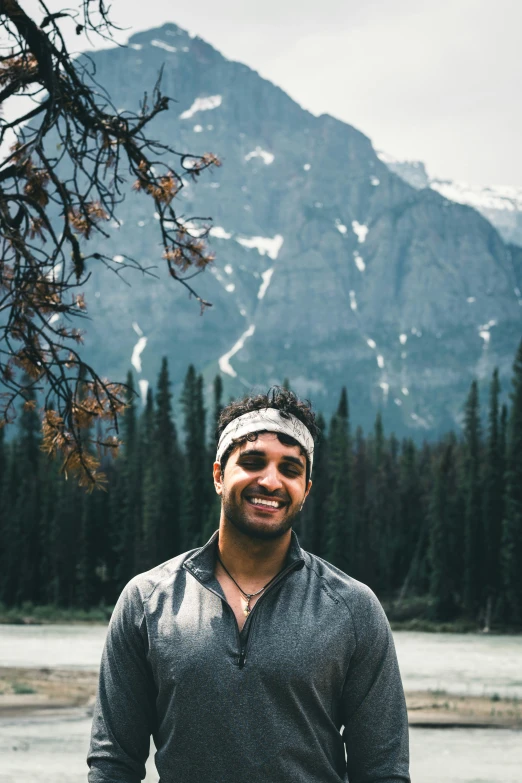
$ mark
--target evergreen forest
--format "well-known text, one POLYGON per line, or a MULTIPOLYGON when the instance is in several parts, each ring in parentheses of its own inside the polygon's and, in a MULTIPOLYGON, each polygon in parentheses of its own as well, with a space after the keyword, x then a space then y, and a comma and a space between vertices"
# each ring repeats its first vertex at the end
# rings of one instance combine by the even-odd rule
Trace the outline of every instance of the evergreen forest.
MULTIPOLYGON (((318 414, 321 433, 314 457, 313 488, 296 527, 302 546, 372 587, 387 608, 419 606, 427 620, 441 623, 464 619, 478 627, 522 628, 522 341, 513 364, 513 376, 507 404, 502 404, 498 372, 492 374, 488 399, 480 401, 475 380, 463 405, 464 421, 461 433, 450 432, 436 442, 417 444, 411 437, 400 440, 384 431, 380 413, 372 431, 366 434, 350 422, 348 393, 343 387, 336 412, 328 423, 318 414)), ((204 543, 218 526, 220 506, 210 477, 215 453, 215 425, 223 404, 220 376, 214 380, 212 409, 205 410, 203 379, 192 365, 188 368, 179 402, 183 414, 179 433, 175 427, 168 364, 163 359, 155 390, 149 389, 144 407, 139 402, 129 373, 126 411, 121 420, 123 447, 118 458, 104 457, 107 490, 88 494, 73 480, 68 480, 40 449, 40 419, 33 400, 19 412, 15 437, 8 442, 0 428, 0 601, 5 608, 46 606, 86 609, 112 606, 129 578, 180 553, 204 543)))

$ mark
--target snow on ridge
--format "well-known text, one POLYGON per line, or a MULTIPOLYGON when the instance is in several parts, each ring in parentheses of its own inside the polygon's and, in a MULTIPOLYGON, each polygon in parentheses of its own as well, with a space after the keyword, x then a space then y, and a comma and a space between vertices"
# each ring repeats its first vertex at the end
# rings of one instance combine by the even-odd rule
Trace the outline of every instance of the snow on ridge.
POLYGON ((131 358, 131 363, 137 372, 141 373, 142 369, 141 360, 141 355, 146 346, 147 342, 147 337, 141 336, 138 341, 134 347, 131 358))
POLYGON ((368 232, 368 228, 365 224, 361 224, 357 221, 352 221, 352 226, 353 232, 357 235, 359 243, 364 243, 368 232))
POLYGON ((357 251, 354 251, 353 255, 355 264, 360 272, 364 272, 366 267, 365 263, 363 259, 357 251))
POLYGON ((262 273, 262 283, 259 289, 257 296, 259 300, 263 299, 268 288, 269 287, 274 270, 273 267, 262 273))
POLYGON ((273 162, 275 158, 274 154, 271 153, 264 150, 258 145, 254 150, 247 154, 244 158, 245 161, 248 161, 254 158, 262 158, 265 165, 269 165, 273 162))
POLYGON ((397 159, 391 155, 383 151, 376 151, 377 156, 383 163, 388 164, 396 163, 400 162, 402 162, 397 159))
POLYGON ((522 188, 510 186, 493 186, 483 187, 470 185, 464 182, 434 179, 430 183, 430 187, 446 198, 457 203, 468 205, 478 209, 493 209, 513 212, 522 209, 522 188))
POLYGON ((169 52, 176 52, 177 48, 172 46, 161 40, 157 39, 154 39, 150 41, 151 45, 155 47, 160 48, 169 52))
POLYGON ((235 240, 244 247, 257 249, 261 256, 267 255, 273 260, 277 259, 280 250, 283 244, 284 240, 280 234, 272 238, 266 237, 239 237, 235 240))
POLYGON ((216 95, 214 96, 200 97, 196 98, 191 107, 180 115, 180 119, 188 119, 194 116, 195 113, 201 111, 205 111, 214 109, 220 106, 222 102, 222 95, 216 95))
POLYGON ((226 374, 232 377, 237 377, 237 373, 230 364, 230 359, 243 348, 246 339, 254 334, 255 330, 255 325, 251 324, 234 345, 231 350, 218 359, 218 363, 221 371, 226 374))
POLYGON ((219 226, 214 226, 209 230, 209 235, 215 238, 222 239, 230 239, 232 236, 232 234, 226 231, 223 227, 219 226))

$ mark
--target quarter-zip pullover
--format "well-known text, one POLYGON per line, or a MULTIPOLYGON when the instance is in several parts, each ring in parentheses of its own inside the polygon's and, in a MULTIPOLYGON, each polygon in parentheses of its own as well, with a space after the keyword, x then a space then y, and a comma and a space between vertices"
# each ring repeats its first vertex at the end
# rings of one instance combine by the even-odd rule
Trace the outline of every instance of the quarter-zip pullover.
POLYGON ((131 580, 122 593, 111 618, 102 659, 88 760, 90 783, 136 783, 143 779, 152 734, 157 750, 155 760, 161 783, 347 783, 408 783, 408 729, 404 696, 390 628, 381 606, 371 590, 318 557, 301 550, 294 532, 284 569, 256 602, 241 631, 214 573, 217 532, 204 547, 179 556, 131 580))

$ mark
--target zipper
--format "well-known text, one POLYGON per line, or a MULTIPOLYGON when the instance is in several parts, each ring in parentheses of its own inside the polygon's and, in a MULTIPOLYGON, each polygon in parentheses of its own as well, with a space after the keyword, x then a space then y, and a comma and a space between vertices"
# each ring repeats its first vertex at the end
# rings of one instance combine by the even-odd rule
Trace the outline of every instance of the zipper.
POLYGON ((298 561, 293 563, 283 570, 279 575, 272 583, 265 593, 263 593, 255 604, 247 620, 248 624, 247 632, 242 645, 240 645, 240 653, 238 663, 240 669, 244 668, 247 658, 248 647, 254 621, 254 617, 257 607, 269 592, 274 587, 290 572, 298 567, 300 561, 298 561))
POLYGON ((238 661, 238 665, 239 669, 243 669, 247 660, 248 644, 250 639, 253 622, 253 617, 257 607, 269 592, 290 572, 294 570, 300 565, 301 561, 298 561, 291 564, 284 569, 261 596, 255 604, 247 620, 248 626, 246 636, 242 643, 241 638, 241 633, 234 612, 229 604, 223 596, 217 591, 203 582, 191 569, 187 569, 196 580, 206 589, 221 599, 221 600, 232 614, 236 632, 237 642, 237 646, 239 650, 238 661))

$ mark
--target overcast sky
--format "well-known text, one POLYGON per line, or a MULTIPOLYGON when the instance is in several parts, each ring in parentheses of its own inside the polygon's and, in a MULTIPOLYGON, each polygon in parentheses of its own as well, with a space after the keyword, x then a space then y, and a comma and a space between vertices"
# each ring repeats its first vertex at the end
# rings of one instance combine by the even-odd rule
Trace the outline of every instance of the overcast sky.
MULTIPOLYGON (((371 138, 375 147, 400 158, 424 160, 431 175, 481 184, 522 185, 522 102, 521 5, 513 0, 293 0, 192 0, 177 4, 163 0, 112 0, 112 19, 130 31, 119 38, 171 21, 204 38, 229 58, 242 61, 284 89, 305 108, 316 114, 329 113, 355 126, 371 138)), ((52 8, 75 5, 75 1, 52 0, 47 4, 52 8)), ((38 0, 20 0, 28 12, 34 12, 38 0)))

